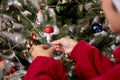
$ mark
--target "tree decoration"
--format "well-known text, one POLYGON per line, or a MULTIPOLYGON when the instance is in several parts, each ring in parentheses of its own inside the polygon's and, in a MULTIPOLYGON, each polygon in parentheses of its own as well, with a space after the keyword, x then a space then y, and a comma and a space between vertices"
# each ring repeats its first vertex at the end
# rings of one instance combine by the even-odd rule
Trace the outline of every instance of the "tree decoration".
POLYGON ((40 25, 41 24, 44 22, 43 10, 40 8, 39 7, 37 14, 37 16, 36 23, 40 25))
POLYGON ((17 66, 13 66, 10 70, 11 75, 12 74, 18 70, 21 69, 17 66))
POLYGON ((91 25, 91 31, 94 33, 98 33, 102 31, 103 29, 101 24, 99 23, 95 23, 91 25))
POLYGON ((53 27, 51 26, 47 26, 44 28, 44 32, 47 33, 53 33, 54 31, 53 27))
POLYGON ((57 15, 61 15, 60 16, 65 14, 66 13, 67 5, 68 4, 64 4, 60 3, 56 6, 56 10, 55 8, 57 15))
POLYGON ((51 25, 47 25, 44 29, 44 32, 46 36, 47 42, 48 43, 50 43, 51 39, 51 35, 54 31, 53 27, 51 25))
POLYGON ((15 80, 19 79, 25 75, 26 74, 24 70, 20 70, 20 67, 16 65, 10 68, 12 69, 8 70, 10 71, 6 73, 4 77, 4 80, 9 80, 7 79, 11 80, 15 80))
POLYGON ((50 35, 57 35, 61 32, 60 31, 57 25, 53 25, 54 30, 52 34, 50 35))
POLYGON ((9 72, 7 72, 4 77, 4 80, 10 80, 11 73, 9 72))
POLYGON ((32 39, 27 46, 27 48, 25 52, 24 53, 24 57, 27 57, 28 52, 30 51, 33 45, 37 35, 36 34, 34 31, 31 35, 32 39))

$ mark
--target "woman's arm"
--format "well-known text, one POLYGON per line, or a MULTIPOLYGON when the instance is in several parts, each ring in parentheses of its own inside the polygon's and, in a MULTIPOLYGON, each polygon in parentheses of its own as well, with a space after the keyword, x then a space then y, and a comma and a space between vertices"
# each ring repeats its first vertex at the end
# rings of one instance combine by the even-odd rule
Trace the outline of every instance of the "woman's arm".
POLYGON ((71 57, 75 62, 75 70, 77 75, 79 79, 84 80, 82 79, 86 80, 89 80, 95 77, 99 76, 104 73, 111 68, 114 64, 114 63, 110 61, 110 59, 102 54, 98 49, 86 42, 82 40, 78 42, 78 43, 74 48, 71 53, 71 57), (82 78, 81 76, 82 73, 82 78))
POLYGON ((52 58, 40 56, 39 56, 36 58, 35 59, 32 63, 27 71, 27 75, 26 73, 24 80, 67 80, 67 78, 65 69, 64 65, 60 62, 61 61, 55 60, 52 58))
POLYGON ((120 64, 110 69, 109 70, 109 71, 102 75, 91 80, 120 80, 120 64))

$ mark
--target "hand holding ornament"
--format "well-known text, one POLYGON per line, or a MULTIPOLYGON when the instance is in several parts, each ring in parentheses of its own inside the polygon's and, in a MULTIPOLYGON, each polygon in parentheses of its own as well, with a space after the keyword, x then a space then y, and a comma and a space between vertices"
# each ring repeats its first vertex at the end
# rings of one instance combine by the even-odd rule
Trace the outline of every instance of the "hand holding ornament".
POLYGON ((52 46, 54 47, 56 51, 62 52, 66 54, 72 53, 71 52, 77 43, 78 42, 68 37, 63 37, 65 38, 62 38, 58 40, 52 42, 52 46))
POLYGON ((39 56, 52 57, 54 50, 53 46, 52 48, 51 46, 50 49, 48 45, 36 45, 38 46, 33 46, 33 50, 31 54, 34 60, 37 56, 39 56))

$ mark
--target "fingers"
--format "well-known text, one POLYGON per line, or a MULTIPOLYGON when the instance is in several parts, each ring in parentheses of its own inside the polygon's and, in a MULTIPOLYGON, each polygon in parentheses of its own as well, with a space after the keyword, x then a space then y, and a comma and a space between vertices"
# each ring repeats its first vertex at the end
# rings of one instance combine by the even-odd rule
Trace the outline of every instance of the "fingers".
POLYGON ((50 53, 53 53, 55 50, 55 48, 53 47, 51 47, 48 49, 46 50, 50 53))
POLYGON ((65 36, 67 37, 64 37, 58 40, 56 40, 50 43, 55 44, 59 44, 63 45, 63 42, 68 41, 71 39, 70 36, 65 36))
POLYGON ((48 45, 36 45, 38 46, 34 46, 34 48, 31 54, 31 56, 33 57, 33 61, 37 56, 41 56, 52 57, 53 56, 54 48, 55 47, 52 47, 48 48, 48 45))
POLYGON ((50 43, 54 44, 52 45, 57 44, 61 44, 62 43, 62 39, 58 39, 60 40, 56 40, 50 43))
POLYGON ((63 52, 64 48, 63 49, 63 45, 57 44, 59 45, 55 44, 57 45, 52 45, 56 51, 61 52, 63 52))
POLYGON ((50 47, 46 44, 41 45, 39 46, 44 49, 48 49, 50 47))
POLYGON ((41 44, 43 45, 38 45, 33 47, 33 52, 34 50, 39 52, 39 51, 43 50, 42 51, 44 50, 52 52, 54 52, 55 48, 54 47, 50 47, 49 49, 49 46, 45 44, 41 44))

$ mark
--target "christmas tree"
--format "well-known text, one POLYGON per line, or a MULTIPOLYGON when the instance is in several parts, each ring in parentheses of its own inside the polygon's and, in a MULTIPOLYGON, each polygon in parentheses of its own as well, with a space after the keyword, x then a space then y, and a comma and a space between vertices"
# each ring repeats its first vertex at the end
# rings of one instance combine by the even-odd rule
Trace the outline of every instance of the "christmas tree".
MULTIPOLYGON (((1 68, 0 66, 0 79, 13 79, 17 80, 19 79, 23 79, 24 76, 32 60, 30 54, 32 45, 43 44, 50 44, 51 39, 52 40, 56 40, 66 36, 69 36, 75 40, 79 41, 80 40, 84 40, 98 48, 103 54, 111 58, 112 61, 112 54, 111 54, 116 47, 120 42, 120 36, 115 34, 109 30, 109 26, 110 26, 107 20, 104 15, 104 13, 101 8, 101 4, 100 0, 1 0, 0 3, 0 64, 4 66, 1 68)), ((54 55, 54 59, 61 60, 65 64, 68 75, 68 79, 71 80, 77 80, 76 76, 74 72, 74 62, 70 59, 69 59, 67 55, 61 54, 57 51, 54 55)))

